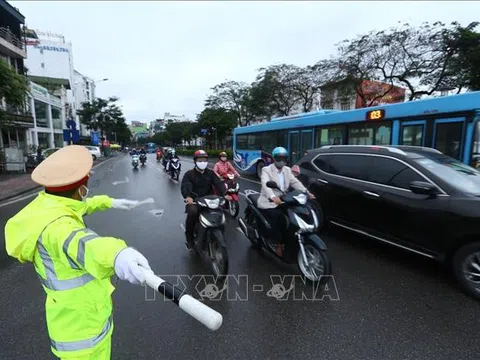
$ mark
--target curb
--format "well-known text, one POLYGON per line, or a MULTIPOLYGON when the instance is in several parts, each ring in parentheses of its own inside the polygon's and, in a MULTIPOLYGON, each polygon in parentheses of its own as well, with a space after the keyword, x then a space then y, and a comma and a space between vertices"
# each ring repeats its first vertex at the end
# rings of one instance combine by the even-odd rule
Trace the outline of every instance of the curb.
MULTIPOLYGON (((18 197, 42 188, 42 186, 36 186, 28 189, 22 190, 12 195, 2 198, 0 198, 0 203, 11 200, 18 197)), ((98 163, 91 168, 93 169, 105 163, 114 158, 112 156, 112 158, 104 160, 98 163)))

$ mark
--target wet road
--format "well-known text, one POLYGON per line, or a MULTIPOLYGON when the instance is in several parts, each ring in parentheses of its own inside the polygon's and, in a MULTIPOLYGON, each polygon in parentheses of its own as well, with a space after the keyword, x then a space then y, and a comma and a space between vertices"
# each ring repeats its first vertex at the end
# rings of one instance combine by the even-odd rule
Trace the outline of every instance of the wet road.
MULTIPOLYGON (((459 292, 448 275, 434 262, 399 251, 342 231, 330 231, 322 236, 327 243, 336 281, 328 289, 329 298, 311 300, 312 289, 297 283, 287 300, 280 301, 266 295, 272 287, 272 275, 297 275, 296 269, 281 264, 269 256, 251 249, 249 243, 238 230, 235 222, 230 221, 226 233, 230 257, 230 273, 238 276, 239 283, 230 285, 219 300, 205 300, 208 304, 224 315, 224 324, 218 332, 211 332, 170 303, 157 296, 156 301, 145 301, 145 297, 152 298, 153 294, 143 288, 118 281, 115 294, 115 327, 112 359, 308 359, 477 359, 480 349, 480 343, 477 338, 480 304, 459 292), (310 300, 301 300, 300 290, 304 290, 310 300)), ((145 205, 130 212, 115 210, 95 214, 85 219, 87 225, 99 233, 122 238, 145 254, 158 275, 181 275, 208 274, 208 268, 185 250, 183 233, 180 227, 184 220, 184 208, 178 184, 167 177, 156 162, 153 155, 149 155, 147 166, 134 172, 127 157, 111 159, 97 168, 90 184, 91 194, 107 194, 113 197, 142 200, 152 196, 156 203, 145 205)), ((21 265, 5 256, 3 232, 0 236, 0 359, 50 359, 49 343, 45 328, 43 292, 31 265, 21 265)), ((32 198, 0 207, 0 224, 3 228, 6 221, 32 198)), ((198 278, 166 277, 170 280, 182 279, 196 298, 204 285, 198 278)), ((241 189, 260 189, 255 182, 240 180, 241 189)), ((284 282, 286 288, 290 287, 290 278, 284 282)), ((193 165, 184 161, 184 169, 193 165)))

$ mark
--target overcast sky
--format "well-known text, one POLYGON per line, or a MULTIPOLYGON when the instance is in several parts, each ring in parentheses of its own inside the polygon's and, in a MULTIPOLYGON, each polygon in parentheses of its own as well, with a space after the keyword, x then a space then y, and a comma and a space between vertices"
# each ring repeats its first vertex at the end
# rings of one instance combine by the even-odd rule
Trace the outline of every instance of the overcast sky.
POLYGON ((150 121, 162 117, 167 112, 192 118, 202 111, 205 98, 213 86, 227 79, 249 82, 253 81, 258 68, 277 63, 290 63, 302 66, 314 63, 333 54, 335 43, 374 29, 385 29, 402 20, 416 25, 424 21, 459 21, 462 25, 479 19, 480 2, 441 1, 415 2, 398 1, 350 2, 345 1, 289 2, 265 1, 226 2, 105 1, 50 1, 8 1, 25 15, 27 27, 62 34, 72 43, 75 69, 96 80, 106 78, 111 80, 97 84, 97 97, 118 96, 127 120, 150 121))

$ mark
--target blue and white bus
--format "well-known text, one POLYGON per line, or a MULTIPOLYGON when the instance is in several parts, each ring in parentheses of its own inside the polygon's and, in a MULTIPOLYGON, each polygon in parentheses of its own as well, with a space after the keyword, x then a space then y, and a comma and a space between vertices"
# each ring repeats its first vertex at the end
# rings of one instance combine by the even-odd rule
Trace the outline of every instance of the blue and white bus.
POLYGON ((293 166, 308 150, 327 145, 401 145, 420 146, 436 148, 445 154, 475 167, 480 163, 479 118, 480 120, 480 91, 462 94, 394 104, 345 111, 327 110, 274 119, 267 123, 235 128, 233 132, 234 163, 239 170, 248 173, 260 175, 262 167, 272 162, 271 151, 277 146, 282 146, 288 149, 290 156, 289 163, 293 166))
POLYGON ((147 153, 155 153, 157 148, 157 145, 155 143, 151 142, 150 142, 146 144, 144 148, 147 153))

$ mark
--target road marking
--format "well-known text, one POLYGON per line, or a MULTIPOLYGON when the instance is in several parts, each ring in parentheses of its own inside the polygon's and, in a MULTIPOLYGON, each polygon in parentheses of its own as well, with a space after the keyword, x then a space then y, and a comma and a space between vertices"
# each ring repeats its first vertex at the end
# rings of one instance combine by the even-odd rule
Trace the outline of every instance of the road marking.
POLYGON ((158 217, 162 217, 164 213, 164 209, 152 209, 154 210, 149 210, 149 214, 150 212, 153 216, 158 217))
POLYGON ((117 185, 125 183, 128 183, 129 182, 129 178, 127 176, 124 181, 116 181, 111 184, 115 186, 117 185))
POLYGON ((186 230, 183 223, 181 223, 180 226, 185 233, 186 231, 186 230))
MULTIPOLYGON (((38 191, 32 190, 34 192, 27 195, 24 195, 20 197, 11 199, 6 202, 2 203, 0 203, 0 208, 28 199, 39 194, 43 189, 41 190, 36 190, 38 191)), ((112 160, 116 158, 111 158, 93 166, 92 169, 95 169, 112 160)))

